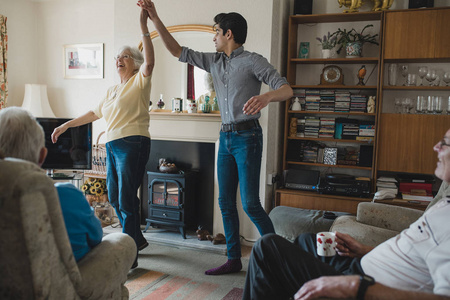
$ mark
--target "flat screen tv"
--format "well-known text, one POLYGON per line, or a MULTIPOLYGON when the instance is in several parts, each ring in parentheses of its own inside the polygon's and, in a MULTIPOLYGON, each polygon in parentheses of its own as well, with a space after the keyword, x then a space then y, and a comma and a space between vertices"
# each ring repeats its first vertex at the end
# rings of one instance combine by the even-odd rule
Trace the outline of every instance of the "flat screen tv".
POLYGON ((47 156, 42 166, 45 169, 64 169, 87 170, 92 168, 92 123, 69 129, 59 137, 57 142, 54 145, 51 140, 51 135, 54 129, 64 123, 71 119, 57 118, 37 118, 37 120, 44 130, 45 138, 45 146, 48 150, 47 156))

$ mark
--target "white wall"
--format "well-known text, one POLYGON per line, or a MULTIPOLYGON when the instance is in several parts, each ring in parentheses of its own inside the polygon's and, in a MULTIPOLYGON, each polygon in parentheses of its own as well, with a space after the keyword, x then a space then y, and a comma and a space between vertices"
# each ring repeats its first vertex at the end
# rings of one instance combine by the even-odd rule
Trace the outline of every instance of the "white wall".
POLYGON ((37 36, 38 28, 37 19, 34 15, 37 5, 32 3, 28 0, 0 0, 0 14, 7 16, 8 50, 8 66, 7 70, 9 95, 7 105, 10 106, 19 106, 22 104, 24 95, 24 85, 27 83, 43 83, 37 81, 37 69, 38 60, 37 46, 38 40, 37 36))

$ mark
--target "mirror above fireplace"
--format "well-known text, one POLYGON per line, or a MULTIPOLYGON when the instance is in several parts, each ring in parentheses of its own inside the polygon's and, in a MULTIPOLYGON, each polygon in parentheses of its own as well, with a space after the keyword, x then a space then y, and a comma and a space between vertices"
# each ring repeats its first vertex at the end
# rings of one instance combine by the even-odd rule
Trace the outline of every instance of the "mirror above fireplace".
MULTIPOLYGON (((168 52, 157 32, 153 31, 150 35, 152 39, 155 51, 155 66, 152 78, 152 87, 150 97, 154 109, 162 93, 166 110, 171 110, 171 98, 178 98, 187 99, 188 71, 188 65, 180 62, 168 52)), ((188 47, 197 51, 208 52, 215 52, 213 38, 215 33, 212 25, 201 25, 192 24, 188 25, 179 25, 166 27, 180 45, 188 47)), ((194 81, 197 83, 203 83, 204 71, 195 67, 194 72, 195 76, 194 81)), ((200 84, 195 84, 196 87, 194 92, 197 97, 205 92, 204 87, 200 84)), ((142 50, 142 41, 138 48, 142 50)))

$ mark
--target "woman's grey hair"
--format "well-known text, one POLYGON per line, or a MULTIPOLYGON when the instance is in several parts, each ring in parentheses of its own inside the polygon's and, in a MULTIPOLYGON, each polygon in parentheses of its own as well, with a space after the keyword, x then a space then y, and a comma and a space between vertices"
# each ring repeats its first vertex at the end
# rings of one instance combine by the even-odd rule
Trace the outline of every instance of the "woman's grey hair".
POLYGON ((144 60, 143 54, 141 52, 137 47, 123 46, 120 48, 119 48, 116 54, 119 55, 126 51, 130 51, 131 53, 131 57, 133 58, 135 65, 135 69, 139 69, 142 64, 143 64, 144 60))
POLYGON ((45 147, 45 142, 44 131, 40 124, 36 120, 28 111, 18 107, 9 107, 0 110, 0 151, 7 157, 19 158, 39 164, 39 157, 41 149, 45 147))

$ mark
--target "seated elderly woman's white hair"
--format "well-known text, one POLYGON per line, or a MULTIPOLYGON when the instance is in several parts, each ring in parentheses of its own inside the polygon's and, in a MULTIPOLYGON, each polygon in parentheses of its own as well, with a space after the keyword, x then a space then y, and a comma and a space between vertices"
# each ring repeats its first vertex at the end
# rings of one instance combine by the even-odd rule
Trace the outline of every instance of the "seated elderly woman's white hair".
POLYGON ((131 56, 134 61, 135 65, 135 69, 139 69, 142 64, 143 64, 144 60, 143 54, 142 53, 137 47, 123 46, 120 48, 119 48, 116 54, 119 55, 120 55, 127 50, 131 52, 131 56))
POLYGON ((39 163, 40 150, 45 147, 45 143, 44 130, 32 115, 27 111, 19 107, 9 107, 0 110, 0 151, 7 157, 19 158, 36 163, 39 163))

